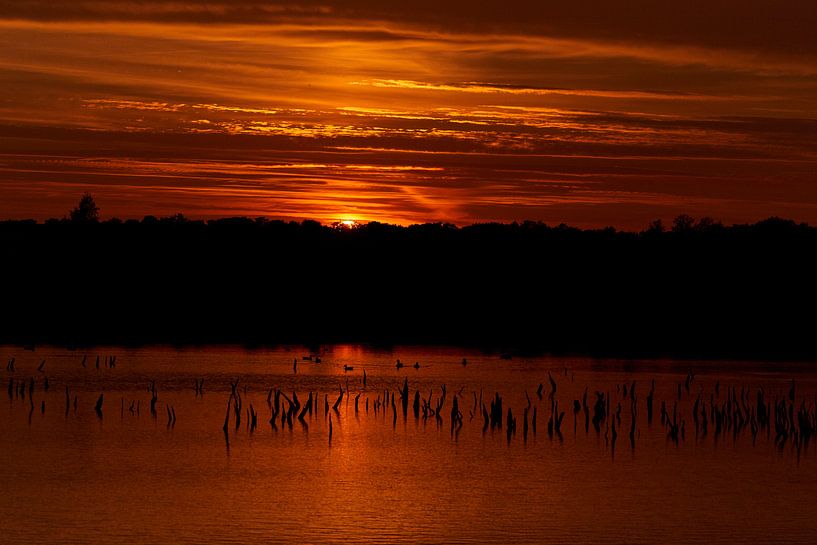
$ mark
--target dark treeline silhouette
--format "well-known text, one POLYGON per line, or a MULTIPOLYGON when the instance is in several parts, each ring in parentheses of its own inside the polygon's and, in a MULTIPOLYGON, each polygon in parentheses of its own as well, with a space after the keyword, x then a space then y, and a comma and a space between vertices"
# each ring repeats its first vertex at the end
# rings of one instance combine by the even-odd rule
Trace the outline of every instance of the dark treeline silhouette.
POLYGON ((723 226, 713 221, 679 217, 668 230, 657 221, 642 233, 553 227, 541 223, 479 224, 459 228, 445 223, 403 227, 374 223, 351 229, 308 221, 300 223, 241 218, 193 221, 178 217, 99 221, 92 200, 65 220, 0 222, 3 300, 0 304, 0 342, 82 345, 96 343, 236 343, 256 344, 337 342, 474 344, 501 351, 528 350, 607 355, 713 357, 808 358, 817 357, 816 270, 817 229, 775 217, 752 225, 723 226))

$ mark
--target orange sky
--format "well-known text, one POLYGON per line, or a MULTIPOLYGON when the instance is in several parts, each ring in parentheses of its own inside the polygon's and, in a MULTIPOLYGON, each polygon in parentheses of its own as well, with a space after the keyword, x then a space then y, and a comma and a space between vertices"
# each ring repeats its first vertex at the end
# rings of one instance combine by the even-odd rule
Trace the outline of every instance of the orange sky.
POLYGON ((43 0, 15 0, 0 7, 0 218, 62 217, 86 189, 95 195, 104 217, 183 214, 193 217, 241 215, 295 218, 378 220, 392 222, 522 220, 639 229, 652 219, 684 213, 710 215, 732 224, 777 215, 817 224, 817 5, 811 0, 695 0, 676 5, 644 0, 615 2, 520 0, 392 3, 372 0, 323 1, 83 0, 56 3, 43 0))

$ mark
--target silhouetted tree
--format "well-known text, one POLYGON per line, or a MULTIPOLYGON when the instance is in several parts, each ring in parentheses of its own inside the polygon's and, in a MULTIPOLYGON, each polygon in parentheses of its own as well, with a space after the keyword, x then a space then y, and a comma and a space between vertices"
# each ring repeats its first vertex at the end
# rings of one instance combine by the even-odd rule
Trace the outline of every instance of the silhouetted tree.
POLYGON ((648 227, 644 233, 655 235, 661 234, 666 230, 661 219, 657 219, 649 223, 648 227))
POLYGON ((0 221, 0 243, 7 266, 0 269, 5 291, 0 319, 0 344, 36 340, 38 344, 215 342, 257 344, 338 342, 470 344, 509 353, 518 349, 595 355, 790 358, 816 360, 817 290, 813 272, 817 267, 817 228, 774 217, 758 223, 724 226, 705 219, 695 221, 682 217, 661 234, 656 226, 642 233, 545 225, 539 222, 487 223, 459 227, 442 223, 408 226, 368 223, 353 229, 337 229, 314 222, 225 218, 203 221, 147 216, 144 220, 102 221, 89 227, 66 219, 43 224, 33 221, 0 221), (116 320, 110 308, 75 304, 76 293, 103 293, 116 304, 116 320))
POLYGON ((686 214, 682 214, 673 219, 673 224, 672 231, 677 233, 682 232, 687 232, 691 230, 695 222, 694 218, 686 214))
POLYGON ((71 222, 85 224, 98 222, 99 218, 99 210, 92 195, 86 191, 81 198, 76 208, 73 209, 70 213, 71 222))
POLYGON ((708 216, 706 216, 699 219, 695 225, 695 229, 703 232, 722 227, 721 223, 708 216))
POLYGON ((164 217, 159 220, 161 223, 173 225, 179 225, 184 224, 188 222, 187 218, 181 213, 178 213, 172 216, 164 217))

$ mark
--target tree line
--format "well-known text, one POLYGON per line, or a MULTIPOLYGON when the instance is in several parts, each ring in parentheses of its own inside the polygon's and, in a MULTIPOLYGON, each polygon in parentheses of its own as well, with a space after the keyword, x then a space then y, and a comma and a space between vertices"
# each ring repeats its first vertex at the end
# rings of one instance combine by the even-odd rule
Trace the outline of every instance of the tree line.
POLYGON ((487 223, 462 226, 440 223, 404 227, 373 222, 350 228, 344 225, 242 218, 193 221, 182 216, 100 221, 92 199, 61 220, 0 222, 0 250, 4 258, 0 276, 7 295, 0 309, 0 342, 103 343, 224 343, 268 344, 301 342, 432 343, 480 345, 488 349, 608 355, 810 359, 816 356, 815 328, 817 228, 774 217, 752 224, 726 226, 712 220, 680 216, 667 227, 656 221, 640 232, 551 226, 540 222, 487 223))

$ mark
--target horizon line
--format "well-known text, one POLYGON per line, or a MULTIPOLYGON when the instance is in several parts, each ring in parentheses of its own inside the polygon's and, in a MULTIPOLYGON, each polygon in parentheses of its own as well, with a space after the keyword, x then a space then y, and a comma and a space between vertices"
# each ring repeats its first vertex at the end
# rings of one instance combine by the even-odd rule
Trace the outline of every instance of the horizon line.
POLYGON ((89 222, 76 222, 66 216, 48 218, 41 220, 34 218, 1 218, 0 224, 14 223, 44 225, 56 223, 65 224, 97 225, 123 223, 136 223, 140 224, 148 222, 167 223, 177 222, 206 224, 232 220, 243 220, 257 224, 270 223, 293 224, 301 225, 311 223, 326 227, 342 230, 353 230, 373 224, 390 227, 405 228, 428 226, 443 226, 458 229, 488 225, 509 226, 536 225, 551 228, 565 228, 583 231, 611 231, 625 233, 640 233, 654 231, 670 232, 674 230, 746 227, 754 226, 772 221, 802 227, 814 227, 807 222, 774 215, 752 222, 725 224, 719 220, 708 216, 694 217, 687 214, 680 214, 674 217, 672 223, 667 224, 660 218, 653 219, 641 230, 618 228, 612 225, 585 228, 576 226, 565 222, 555 223, 531 219, 507 221, 495 220, 476 221, 469 223, 464 223, 440 220, 409 223, 393 223, 386 221, 345 218, 332 221, 323 221, 309 217, 299 218, 279 218, 267 216, 230 215, 211 217, 189 217, 180 212, 172 215, 160 215, 147 214, 141 217, 125 217, 113 216, 89 222), (673 223, 680 220, 685 224, 679 229, 673 229, 673 223))

